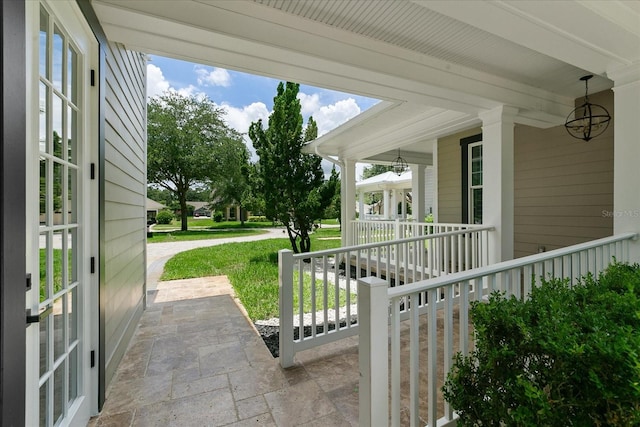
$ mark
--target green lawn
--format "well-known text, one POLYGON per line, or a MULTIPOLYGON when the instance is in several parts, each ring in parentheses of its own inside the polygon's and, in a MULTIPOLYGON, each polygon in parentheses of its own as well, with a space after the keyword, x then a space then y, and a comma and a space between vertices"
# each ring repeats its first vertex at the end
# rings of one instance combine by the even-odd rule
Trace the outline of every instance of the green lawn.
MULTIPOLYGON (((39 249, 39 261, 40 303, 60 291, 63 287, 62 278, 62 271, 63 253, 62 249, 52 249, 53 255, 52 259, 53 263, 53 276, 51 279, 53 282, 53 295, 47 295, 47 282, 46 249, 39 249)), ((71 275, 70 267, 72 262, 72 252, 69 250, 68 257, 69 275, 71 275)))
POLYGON ((227 238, 263 234, 267 232, 261 230, 241 229, 220 229, 216 230, 189 230, 185 232, 181 231, 176 231, 154 232, 152 237, 147 237, 147 243, 160 243, 180 241, 185 241, 211 239, 227 238))
MULTIPOLYGON (((289 241, 283 233, 283 239, 269 239, 260 241, 241 243, 232 243, 206 248, 195 249, 177 254, 167 262, 161 280, 169 280, 217 275, 228 275, 236 293, 252 320, 266 319, 278 316, 278 269, 277 252, 281 249, 290 249, 289 241)), ((334 248, 340 247, 340 240, 331 238, 340 237, 339 228, 330 229, 320 229, 312 235, 312 251, 334 248)), ((310 279, 305 279, 307 290, 305 294, 305 311, 311 308, 310 293, 310 279)), ((331 293, 328 298, 332 302, 335 298, 331 293)), ((321 300, 322 294, 315 296, 321 300)), ((340 295, 343 301, 346 296, 340 295)))
MULTIPOLYGON (((187 223, 188 229, 217 229, 240 228, 271 228, 275 226, 273 222, 251 222, 245 221, 243 226, 240 221, 228 221, 216 222, 209 218, 204 217, 200 218, 188 217, 187 223)), ((158 231, 180 229, 181 225, 181 221, 178 219, 174 219, 171 224, 155 224, 152 229, 158 231)))

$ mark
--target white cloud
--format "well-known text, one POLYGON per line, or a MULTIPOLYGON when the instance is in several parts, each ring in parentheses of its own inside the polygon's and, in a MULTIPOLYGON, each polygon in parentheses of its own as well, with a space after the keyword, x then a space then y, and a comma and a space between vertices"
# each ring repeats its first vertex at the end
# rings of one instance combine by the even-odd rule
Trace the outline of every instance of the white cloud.
POLYGON ((251 154, 252 162, 257 160, 256 152, 247 133, 251 123, 261 119, 265 122, 267 121, 270 113, 264 103, 260 102, 255 102, 249 105, 239 108, 224 104, 220 106, 225 112, 224 119, 227 125, 232 128, 243 134, 244 140, 251 154))
POLYGON ((207 96, 205 92, 200 91, 197 87, 193 85, 189 85, 189 86, 182 88, 178 89, 170 88, 171 91, 175 91, 179 94, 186 97, 190 97, 193 96, 199 99, 202 99, 207 96))
POLYGON ((199 85, 206 86, 216 86, 229 87, 231 84, 231 76, 227 70, 219 68, 208 69, 204 67, 200 66, 195 66, 195 72, 197 76, 197 81, 199 85))
POLYGON ((305 117, 312 115, 321 107, 320 102, 320 98, 319 94, 315 93, 311 95, 301 92, 299 92, 297 96, 300 102, 301 106, 301 114, 305 117))
POLYGON ((167 91, 175 92, 183 96, 194 96, 198 98, 202 98, 207 95, 195 86, 191 84, 185 87, 176 89, 177 88, 172 87, 168 80, 166 80, 162 71, 159 67, 153 64, 147 64, 147 97, 149 98, 161 95, 167 91))
POLYGON ((147 64, 147 97, 153 97, 159 95, 170 88, 170 84, 165 78, 161 69, 153 64, 147 64))
POLYGON ((255 102, 249 105, 239 108, 225 104, 220 106, 225 112, 225 121, 230 127, 242 133, 247 133, 251 123, 256 121, 259 119, 267 120, 270 113, 264 103, 260 102, 255 102))
POLYGON ((362 111, 353 98, 348 98, 329 105, 320 107, 317 111, 312 114, 314 119, 318 125, 318 136, 320 136, 339 126, 357 115, 362 111))

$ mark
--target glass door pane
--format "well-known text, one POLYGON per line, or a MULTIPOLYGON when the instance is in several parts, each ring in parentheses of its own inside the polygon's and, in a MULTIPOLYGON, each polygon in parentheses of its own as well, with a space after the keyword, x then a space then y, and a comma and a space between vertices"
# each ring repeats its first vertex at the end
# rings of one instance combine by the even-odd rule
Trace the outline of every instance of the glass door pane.
POLYGON ((41 4, 39 32, 39 80, 38 84, 39 122, 38 140, 33 142, 39 154, 39 170, 34 171, 39 181, 37 194, 39 209, 39 237, 38 254, 40 273, 39 309, 43 316, 40 322, 39 343, 39 424, 43 426, 66 424, 71 416, 69 409, 81 393, 82 359, 79 354, 81 336, 80 330, 79 302, 83 284, 79 278, 79 262, 82 258, 79 234, 81 227, 80 221, 82 161, 81 120, 82 89, 78 82, 79 68, 83 60, 82 56, 62 24, 45 6, 41 4))

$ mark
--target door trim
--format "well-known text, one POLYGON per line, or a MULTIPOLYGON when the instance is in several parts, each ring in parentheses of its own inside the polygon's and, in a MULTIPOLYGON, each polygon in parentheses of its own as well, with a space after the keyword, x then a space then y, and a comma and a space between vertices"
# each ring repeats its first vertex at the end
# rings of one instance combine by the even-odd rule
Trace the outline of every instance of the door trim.
POLYGON ((0 5, 2 52, 2 115, 0 122, 2 137, 0 141, 0 171, 2 179, 0 186, 0 346, 2 352, 0 356, 0 425, 25 425, 26 361, 26 258, 26 220, 25 216, 26 194, 26 116, 26 32, 25 1, 4 1, 0 5))
POLYGON ((105 196, 105 138, 106 78, 105 74, 106 66, 106 49, 108 45, 108 39, 89 0, 76 0, 79 7, 94 35, 98 43, 98 56, 97 77, 95 82, 98 92, 97 111, 94 115, 97 121, 97 130, 98 193, 98 256, 98 300, 99 314, 97 335, 98 339, 97 347, 98 392, 97 411, 101 411, 106 397, 106 337, 105 328, 106 322, 105 318, 106 308, 105 265, 105 196))

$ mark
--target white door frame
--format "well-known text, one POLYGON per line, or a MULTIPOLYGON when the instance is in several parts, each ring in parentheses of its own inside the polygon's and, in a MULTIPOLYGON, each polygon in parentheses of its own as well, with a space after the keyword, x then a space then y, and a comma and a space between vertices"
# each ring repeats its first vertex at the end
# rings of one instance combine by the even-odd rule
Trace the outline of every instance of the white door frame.
MULTIPOLYGON (((39 202, 38 198, 40 181, 39 174, 39 20, 41 3, 60 22, 64 32, 73 40, 83 59, 79 61, 80 106, 83 114, 78 139, 82 142, 78 148, 79 157, 78 190, 79 199, 77 209, 79 258, 77 262, 78 280, 82 285, 78 292, 78 356, 81 361, 80 381, 78 392, 79 397, 68 408, 69 417, 63 421, 63 425, 86 425, 90 415, 98 413, 98 333, 98 266, 98 117, 98 88, 90 86, 90 71, 98 69, 98 44, 75 1, 43 1, 25 1, 27 69, 26 130, 26 218, 26 251, 27 271, 32 273, 32 289, 26 294, 27 308, 34 313, 39 312, 39 202), (90 367, 90 353, 95 350, 95 367, 90 367), (90 272, 91 257, 95 257, 95 274, 90 272), (95 165, 95 179, 90 179, 91 164, 95 165)), ((39 425, 39 325, 33 324, 27 328, 26 385, 26 425, 39 425)))

